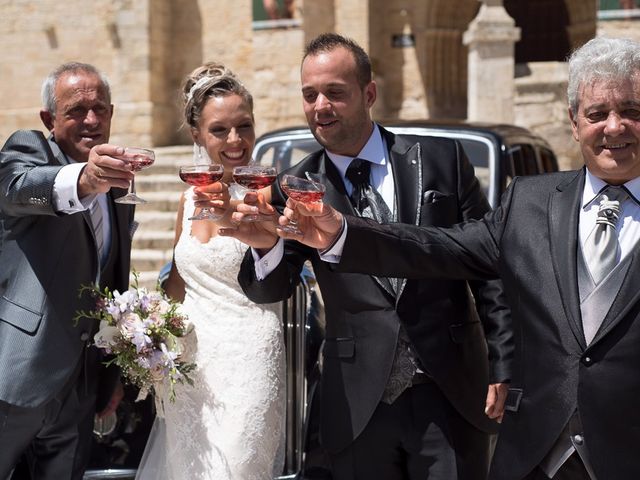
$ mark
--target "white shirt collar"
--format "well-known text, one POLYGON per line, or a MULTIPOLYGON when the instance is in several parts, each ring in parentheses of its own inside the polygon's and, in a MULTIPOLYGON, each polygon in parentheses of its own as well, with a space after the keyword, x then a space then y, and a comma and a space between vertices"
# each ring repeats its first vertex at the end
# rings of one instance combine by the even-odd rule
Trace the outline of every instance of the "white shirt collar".
MULTIPOLYGON (((586 173, 585 183, 583 192, 582 203, 582 208, 586 208, 595 200, 602 189, 609 185, 601 179, 590 173, 589 169, 585 169, 586 173)), ((640 197, 640 177, 636 177, 636 178, 628 182, 623 185, 631 194, 634 198, 632 199, 637 202, 640 197)))
POLYGON ((367 142, 356 157, 345 156, 336 154, 326 150, 327 155, 337 168, 344 179, 346 171, 353 158, 360 158, 375 164, 386 165, 387 161, 387 153, 380 130, 377 124, 374 123, 374 128, 367 142))

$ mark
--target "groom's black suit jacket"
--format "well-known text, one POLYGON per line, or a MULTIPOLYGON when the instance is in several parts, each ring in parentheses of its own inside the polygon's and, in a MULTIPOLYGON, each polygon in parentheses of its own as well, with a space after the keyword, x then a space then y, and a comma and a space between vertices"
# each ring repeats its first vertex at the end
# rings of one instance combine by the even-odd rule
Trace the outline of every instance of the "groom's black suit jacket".
MULTIPOLYGON (((305 260, 311 261, 325 303, 326 321, 326 338, 323 351, 321 440, 329 451, 340 451, 361 433, 381 399, 392 365, 400 324, 404 326, 422 364, 455 408, 470 422, 483 431, 495 431, 496 424, 484 415, 485 398, 490 377, 494 381, 508 378, 508 362, 511 354, 510 311, 503 305, 500 282, 474 282, 475 305, 466 281, 448 280, 401 281, 398 298, 388 291, 383 280, 367 275, 334 272, 319 259, 317 251, 293 241, 286 241, 284 259, 266 279, 257 282, 252 254, 247 252, 239 276, 239 281, 248 297, 258 303, 273 302, 289 297, 300 278, 299 274, 305 260), (485 329, 490 333, 489 350, 493 359, 490 376, 486 342, 476 309, 485 322, 485 329)), ((458 143, 450 140, 417 137, 411 141, 394 135, 382 129, 393 169, 399 221, 419 225, 448 226, 467 219, 480 217, 489 209, 473 171, 458 143)), ((354 213, 339 172, 322 150, 309 156, 286 173, 304 177, 306 171, 320 173, 326 186, 325 202, 346 213, 354 213)), ((274 205, 283 205, 286 198, 275 183, 272 191, 274 205)), ((370 248, 367 241, 358 246, 364 250, 370 248)))
POLYGON ((407 276, 411 278, 502 278, 512 312, 516 346, 511 388, 490 475, 493 480, 520 480, 544 459, 577 407, 582 422, 584 441, 597 478, 604 480, 640 479, 640 459, 637 452, 640 436, 640 273, 638 245, 631 253, 631 263, 623 283, 593 341, 587 346, 583 332, 578 287, 578 224, 585 174, 582 170, 515 179, 503 197, 501 206, 478 222, 468 222, 450 229, 424 229, 407 225, 378 226, 357 218, 348 218, 346 243, 337 270, 407 276))

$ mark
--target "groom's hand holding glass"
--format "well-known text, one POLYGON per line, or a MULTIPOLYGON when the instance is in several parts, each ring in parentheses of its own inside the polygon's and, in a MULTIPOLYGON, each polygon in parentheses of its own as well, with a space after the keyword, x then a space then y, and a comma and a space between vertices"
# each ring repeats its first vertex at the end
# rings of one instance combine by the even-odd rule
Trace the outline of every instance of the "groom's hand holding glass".
POLYGON ((279 225, 285 226, 294 221, 302 234, 297 233, 278 228, 277 232, 280 237, 287 239, 292 239, 322 251, 332 246, 343 231, 343 215, 328 204, 321 202, 304 203, 289 197, 282 215, 278 220, 279 225))
POLYGON ((283 213, 277 220, 277 226, 268 222, 249 223, 241 221, 244 215, 267 214, 273 214, 275 208, 265 201, 263 194, 247 193, 243 203, 237 205, 236 211, 232 216, 233 221, 238 227, 221 229, 219 235, 231 236, 256 249, 261 254, 271 249, 277 241, 278 237, 295 240, 320 250, 324 250, 333 245, 343 230, 343 218, 342 214, 325 203, 319 202, 306 203, 288 198, 283 213), (293 221, 302 233, 296 233, 292 230, 280 228, 291 224, 293 221))

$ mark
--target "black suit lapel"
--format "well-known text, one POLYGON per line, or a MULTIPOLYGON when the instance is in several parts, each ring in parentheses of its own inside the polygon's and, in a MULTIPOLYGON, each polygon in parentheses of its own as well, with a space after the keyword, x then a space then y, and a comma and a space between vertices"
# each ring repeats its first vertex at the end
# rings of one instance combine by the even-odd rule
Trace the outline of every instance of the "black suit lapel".
MULTIPOLYGON (((389 160, 393 171, 395 195, 397 204, 397 222, 408 224, 419 225, 422 201, 423 169, 421 145, 419 143, 411 144, 381 128, 382 133, 389 150, 389 160)), ((407 278, 399 278, 398 283, 398 290, 396 296, 396 301, 400 299, 407 282, 407 278)))
POLYGON ((420 218, 420 211, 423 180, 423 171, 422 152, 420 143, 411 144, 383 130, 384 137, 390 152, 390 163, 393 169, 394 183, 397 206, 397 222, 418 225, 420 218))
POLYGON ((565 314, 576 339, 582 348, 586 348, 580 310, 580 300, 577 277, 577 258, 579 207, 581 203, 584 181, 584 171, 567 182, 558 186, 556 191, 549 198, 549 237, 552 260, 565 314))

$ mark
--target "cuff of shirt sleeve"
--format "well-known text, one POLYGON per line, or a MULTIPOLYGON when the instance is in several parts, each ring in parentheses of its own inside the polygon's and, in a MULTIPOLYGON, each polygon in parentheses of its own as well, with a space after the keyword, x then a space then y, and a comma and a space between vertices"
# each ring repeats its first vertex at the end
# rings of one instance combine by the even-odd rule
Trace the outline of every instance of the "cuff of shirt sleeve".
POLYGON ((69 214, 79 212, 87 209, 95 198, 95 195, 88 196, 80 200, 78 196, 77 187, 78 180, 82 170, 87 165, 84 163, 72 163, 61 168, 55 178, 53 188, 53 201, 56 211, 69 214))
POLYGON ((255 249, 251 247, 251 251, 254 261, 256 277, 258 280, 262 280, 268 276, 278 265, 281 261, 284 255, 284 242, 280 237, 277 243, 271 250, 261 257, 255 249))
POLYGON ((340 234, 332 245, 323 251, 319 252, 320 259, 326 262, 331 263, 339 263, 341 258, 342 253, 346 239, 347 231, 347 225, 346 221, 343 216, 342 229, 340 234))

